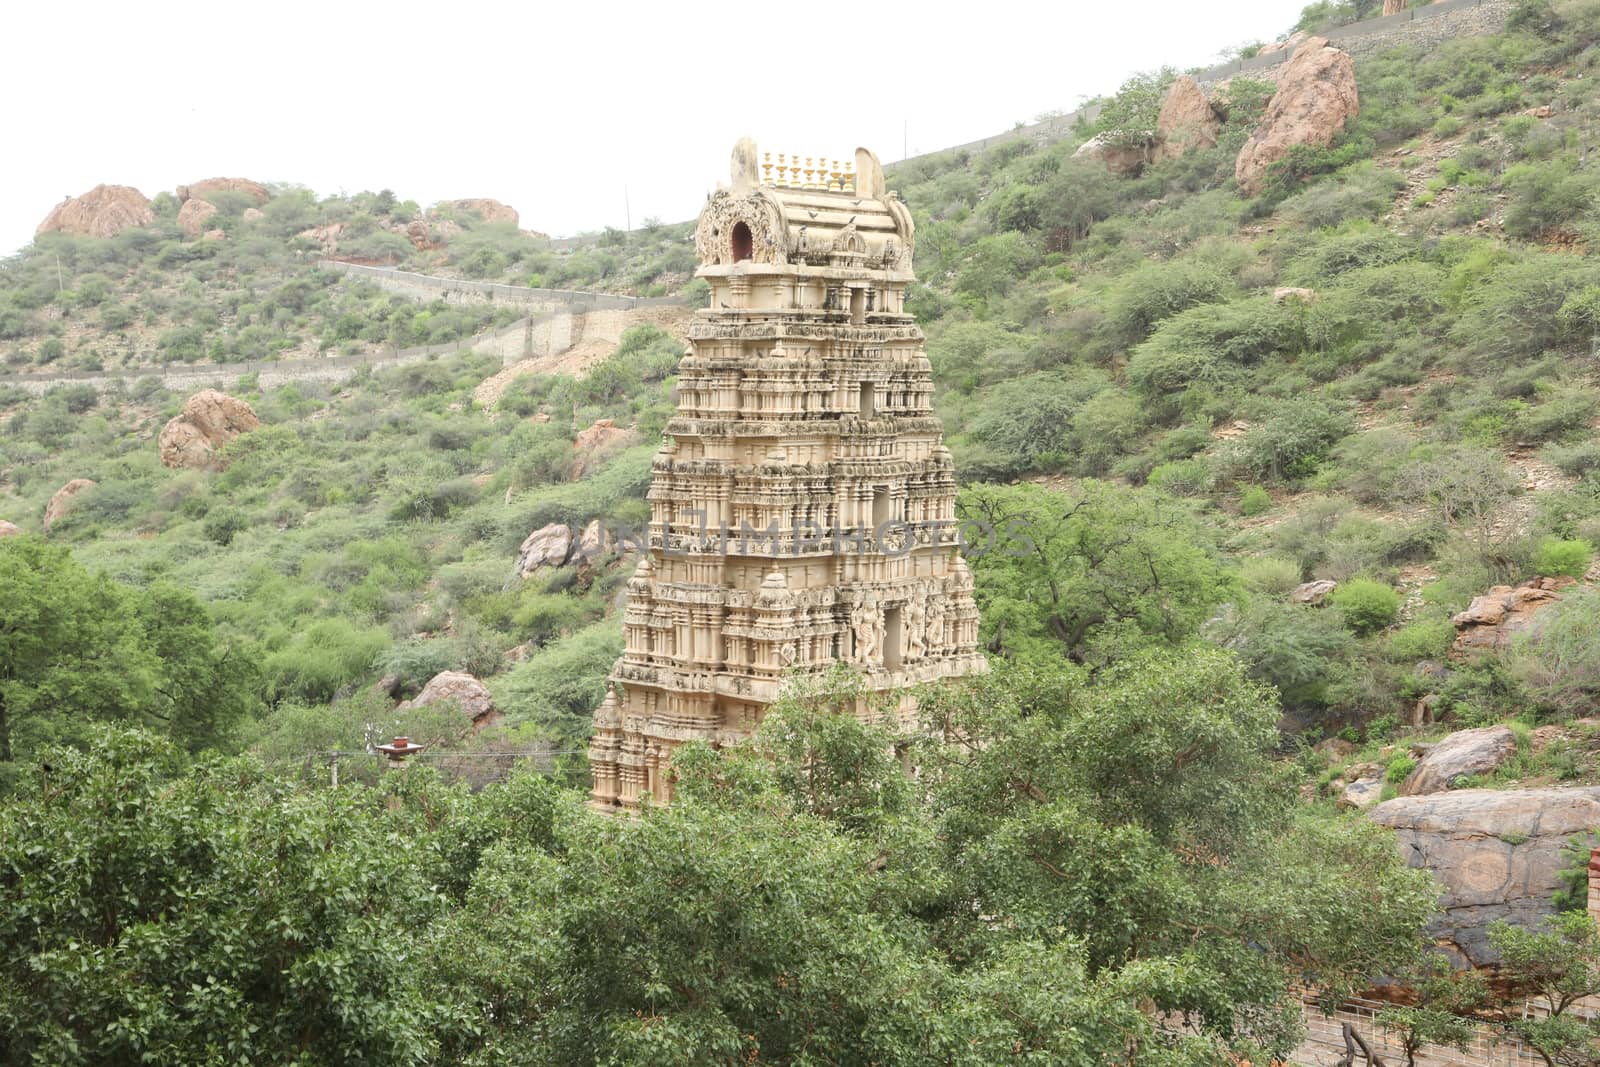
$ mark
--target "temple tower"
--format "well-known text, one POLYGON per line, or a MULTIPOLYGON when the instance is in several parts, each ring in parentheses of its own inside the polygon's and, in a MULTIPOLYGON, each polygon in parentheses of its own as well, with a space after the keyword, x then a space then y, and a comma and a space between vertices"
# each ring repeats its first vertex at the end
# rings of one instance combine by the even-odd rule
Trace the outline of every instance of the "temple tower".
MULTIPOLYGON (((852 167, 783 155, 760 164, 748 138, 733 150, 732 184, 709 196, 694 237, 711 302, 693 326, 678 380, 678 410, 654 463, 648 545, 629 586, 624 648, 604 703, 595 712, 590 758, 596 806, 632 808, 647 791, 659 803, 671 800, 671 751, 684 740, 731 743, 748 736, 791 672, 821 673, 840 659, 859 667, 872 690, 901 692, 918 683, 982 671, 971 577, 958 552, 953 463, 932 408, 931 370, 922 333, 903 306, 912 273, 913 221, 871 152, 858 148, 852 167)), ((909 696, 902 696, 901 716, 914 712, 909 696)))

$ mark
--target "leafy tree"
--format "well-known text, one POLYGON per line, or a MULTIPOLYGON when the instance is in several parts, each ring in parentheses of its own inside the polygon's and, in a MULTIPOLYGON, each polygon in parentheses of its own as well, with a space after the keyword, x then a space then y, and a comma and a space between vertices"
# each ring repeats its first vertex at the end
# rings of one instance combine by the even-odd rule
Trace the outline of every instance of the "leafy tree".
POLYGON ((1411 974, 1403 978, 1404 985, 1416 995, 1416 1004, 1386 1006, 1376 1017, 1379 1024, 1398 1034, 1407 1059, 1407 1067, 1415 1067, 1418 1052, 1427 1046, 1442 1045, 1466 1052, 1476 1035, 1479 1023, 1471 1015, 1488 1000, 1487 984, 1482 974, 1471 967, 1456 970, 1442 953, 1430 952, 1425 955, 1411 974))
POLYGON ((961 520, 980 535, 975 564, 976 590, 992 650, 1026 656, 1064 654, 1077 663, 1099 665, 1149 643, 1176 644, 1192 636, 1217 605, 1235 595, 1235 579, 1222 564, 1210 532, 1181 502, 1155 491, 1086 480, 1069 495, 1032 485, 974 487, 961 494, 961 520))
POLYGON ((383 799, 363 789, 321 794, 284 792, 246 762, 204 764, 188 770, 173 746, 148 733, 96 732, 90 752, 56 749, 25 794, 0 808, 0 1054, 7 1061, 63 1064, 253 1062, 257 1063, 422 1062, 431 1048, 430 1009, 411 941, 436 913, 439 896, 417 856, 407 821, 384 812, 383 799))
POLYGON ((31 536, 0 540, 0 588, 5 590, 7 609, 0 623, 0 764, 31 755, 48 743, 80 739, 90 724, 104 720, 140 722, 154 726, 193 750, 219 743, 230 728, 258 707, 260 687, 250 653, 217 638, 205 608, 189 593, 165 583, 140 591, 87 571, 68 551, 31 536))
POLYGON ((1600 1052, 1600 1023, 1570 1014, 1571 1008, 1582 999, 1600 994, 1600 930, 1587 912, 1569 911, 1547 918, 1540 929, 1530 930, 1498 920, 1489 926, 1490 943, 1501 956, 1501 971, 1516 995, 1538 1001, 1545 1013, 1524 1018, 1513 1017, 1505 1024, 1550 1066, 1590 1064, 1600 1052))

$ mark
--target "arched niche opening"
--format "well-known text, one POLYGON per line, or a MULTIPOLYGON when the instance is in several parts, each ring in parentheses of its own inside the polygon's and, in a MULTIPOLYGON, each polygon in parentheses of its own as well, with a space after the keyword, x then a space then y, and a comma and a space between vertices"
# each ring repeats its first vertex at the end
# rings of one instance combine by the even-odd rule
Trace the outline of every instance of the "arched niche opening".
POLYGON ((741 221, 736 223, 731 231, 730 236, 733 260, 737 262, 751 260, 753 252, 753 236, 747 224, 741 221))

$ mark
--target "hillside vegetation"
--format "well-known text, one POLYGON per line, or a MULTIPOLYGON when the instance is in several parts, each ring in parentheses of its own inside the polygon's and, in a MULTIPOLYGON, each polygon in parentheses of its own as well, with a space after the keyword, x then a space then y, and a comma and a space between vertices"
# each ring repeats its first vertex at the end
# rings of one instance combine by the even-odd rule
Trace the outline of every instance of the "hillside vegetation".
POLYGON ((260 208, 240 194, 212 193, 218 211, 205 222, 222 237, 188 236, 179 225, 177 198, 164 192, 151 201, 156 223, 103 238, 44 232, 26 250, 0 263, 0 359, 8 369, 89 371, 179 363, 227 363, 367 352, 455 341, 520 317, 516 307, 417 302, 316 265, 325 256, 440 275, 534 287, 605 291, 647 296, 671 295, 689 285, 694 261, 686 227, 649 224, 629 234, 609 230, 587 245, 563 249, 508 222, 485 222, 473 211, 424 212, 388 191, 318 199, 304 188, 275 187, 260 208), (405 237, 407 224, 424 224, 420 245, 405 237))
MULTIPOLYGON (((1240 193, 1233 165, 1273 86, 1236 78, 1217 143, 1121 177, 1075 151, 1095 134, 1135 141, 1152 127, 1172 72, 1138 75, 1070 140, 911 160, 890 175, 918 221, 916 293, 966 518, 1006 537, 970 550, 991 675, 920 695, 926 731, 898 739, 833 711, 860 697, 847 671, 790 693, 746 748, 680 750, 674 807, 621 820, 584 811, 584 739, 621 641, 618 610, 634 560, 625 544, 539 566, 518 553, 544 528, 641 530, 655 444, 672 411, 678 340, 644 325, 584 375, 521 376, 487 408, 473 394, 501 365, 472 352, 328 383, 262 388, 227 362, 465 337, 509 311, 409 301, 317 268, 307 229, 341 221, 348 255, 517 284, 694 293, 684 227, 651 227, 564 253, 510 225, 462 219, 447 243, 421 250, 393 231, 418 212, 385 193, 327 200, 280 188, 254 218, 221 196, 222 240, 187 239, 160 197, 156 225, 105 239, 46 236, 0 268, 0 350, 14 369, 216 362, 216 385, 251 405, 263 424, 225 445, 219 470, 164 468, 155 438, 186 400, 153 377, 32 396, 0 381, 0 516, 22 529, 0 541, 0 1059, 43 1062, 714 1063, 1204 1065, 1286 1058, 1298 1043, 1301 988, 1341 995, 1397 974, 1433 991, 1423 936, 1439 887, 1398 859, 1389 833, 1331 803, 1344 760, 1382 763, 1388 792, 1412 769, 1395 743, 1465 725, 1513 722, 1519 756, 1488 783, 1600 780, 1593 716, 1600 687, 1600 597, 1586 584, 1600 532, 1595 343, 1600 326, 1600 179, 1589 150, 1600 129, 1600 2, 1524 0, 1503 33, 1358 60, 1360 117, 1327 148, 1296 150, 1255 198, 1240 193), (1492 585, 1572 579, 1518 641, 1454 657, 1455 615, 1492 585), (541 769, 476 791, 423 765, 386 775, 355 754, 402 733, 464 757, 537 752, 541 769), (453 706, 402 703, 447 669, 483 678, 502 717, 474 730, 453 706), (45 529, 46 504, 72 478, 94 481, 45 529), (348 754, 339 788, 328 788, 331 751, 348 754), (1549 725, 1562 741, 1534 750, 1529 731, 1549 725)), ((1506 933, 1510 998, 1557 956, 1600 991, 1600 938, 1566 919, 1544 935, 1506 933)), ((1560 1018, 1540 1032, 1555 1062, 1583 1062, 1600 1035, 1560 1018)), ((1308 28, 1360 16, 1369 4, 1326 2, 1305 10, 1308 28)))

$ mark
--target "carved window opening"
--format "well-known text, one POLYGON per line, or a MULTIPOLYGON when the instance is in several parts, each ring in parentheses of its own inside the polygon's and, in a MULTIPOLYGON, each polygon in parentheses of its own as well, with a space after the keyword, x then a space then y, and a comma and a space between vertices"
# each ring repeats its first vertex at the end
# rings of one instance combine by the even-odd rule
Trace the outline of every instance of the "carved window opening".
POLYGON ((860 384, 859 405, 859 412, 862 418, 871 418, 875 413, 875 404, 876 394, 875 383, 863 380, 860 384))
POLYGON ((741 221, 735 224, 731 231, 730 236, 733 260, 737 262, 751 260, 753 253, 753 237, 748 225, 741 221))
POLYGON ((878 486, 874 488, 872 507, 872 522, 875 532, 893 520, 893 499, 890 487, 886 486, 878 486))
POLYGON ((900 669, 902 662, 902 640, 903 634, 902 609, 899 605, 888 609, 885 613, 885 628, 883 650, 885 668, 889 670, 900 669))
POLYGON ((851 289, 850 303, 850 318, 853 325, 864 325, 866 306, 866 296, 865 291, 859 288, 851 289))

